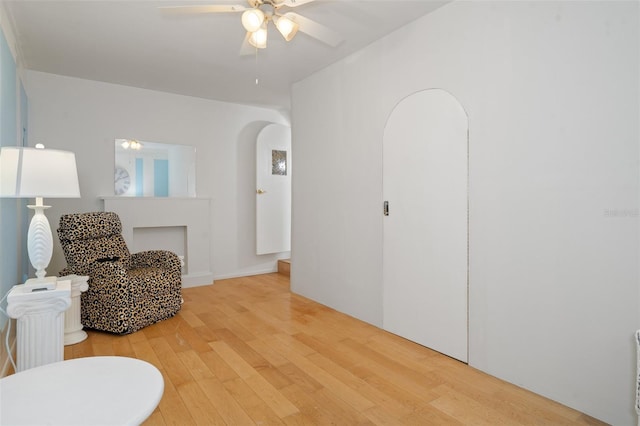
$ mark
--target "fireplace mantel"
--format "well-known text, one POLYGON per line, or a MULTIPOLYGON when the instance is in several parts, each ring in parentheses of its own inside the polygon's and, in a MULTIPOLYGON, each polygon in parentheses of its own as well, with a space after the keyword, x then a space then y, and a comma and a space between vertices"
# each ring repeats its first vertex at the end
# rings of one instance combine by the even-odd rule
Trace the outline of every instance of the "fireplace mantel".
POLYGON ((167 198, 145 197, 100 197, 104 202, 104 210, 116 212, 122 221, 123 231, 123 236, 127 244, 132 250, 136 247, 135 230, 143 230, 146 236, 158 230, 157 249, 166 249, 174 251, 179 255, 184 256, 185 266, 182 279, 184 288, 210 284, 214 282, 211 261, 211 200, 207 198, 167 198), (165 228, 184 228, 184 253, 180 253, 175 248, 164 245, 163 237, 159 233, 165 228))

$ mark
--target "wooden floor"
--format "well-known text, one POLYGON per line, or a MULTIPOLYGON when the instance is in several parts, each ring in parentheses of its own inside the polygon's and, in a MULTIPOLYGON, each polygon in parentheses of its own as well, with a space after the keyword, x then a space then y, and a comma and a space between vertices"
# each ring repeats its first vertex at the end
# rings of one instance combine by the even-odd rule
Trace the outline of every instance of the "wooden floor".
POLYGON ((538 425, 601 424, 594 419, 556 403, 482 373, 466 365, 289 292, 289 278, 279 273, 252 277, 218 281, 212 286, 184 289, 184 306, 177 316, 127 336, 90 332, 88 340, 65 348, 65 359, 98 355, 119 355, 139 358, 154 364, 164 375, 165 389, 161 403, 144 425, 280 425, 367 425, 430 425, 434 424, 501 425, 534 424, 538 425))

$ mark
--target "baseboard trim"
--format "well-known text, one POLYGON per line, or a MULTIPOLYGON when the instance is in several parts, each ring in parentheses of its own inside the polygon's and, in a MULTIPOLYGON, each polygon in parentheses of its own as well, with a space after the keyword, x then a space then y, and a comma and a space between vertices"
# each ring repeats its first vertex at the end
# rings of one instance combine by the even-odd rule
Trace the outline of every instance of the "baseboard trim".
POLYGON ((214 278, 212 273, 201 273, 197 274, 182 275, 182 287, 185 288, 204 286, 212 284, 214 278))
POLYGON ((16 357, 16 323, 15 319, 8 319, 5 323, 3 328, 0 333, 0 359, 1 363, 0 368, 0 378, 6 377, 12 367, 7 351, 5 341, 6 343, 6 335, 9 330, 9 324, 11 324, 9 339, 9 345, 12 356, 15 361, 16 357))
POLYGON ((214 280, 220 280, 236 278, 251 276, 258 275, 273 273, 277 273, 277 265, 274 265, 273 267, 260 270, 241 272, 243 273, 226 274, 214 276, 214 280))

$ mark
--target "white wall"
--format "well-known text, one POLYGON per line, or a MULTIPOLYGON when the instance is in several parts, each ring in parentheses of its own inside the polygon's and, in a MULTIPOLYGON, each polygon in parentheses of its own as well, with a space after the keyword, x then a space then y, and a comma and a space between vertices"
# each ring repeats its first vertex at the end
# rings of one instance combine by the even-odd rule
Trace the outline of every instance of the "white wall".
POLYGON ((470 365, 614 424, 633 424, 635 352, 632 335, 639 324, 639 228, 638 223, 639 165, 639 7, 637 2, 454 2, 293 86, 293 138, 296 169, 293 188, 292 290, 379 326, 382 320, 382 138, 385 122, 394 105, 407 95, 426 88, 444 88, 458 98, 469 114, 470 138, 470 365))
MULTIPOLYGON (((145 141, 191 145, 196 147, 197 197, 212 198, 212 260, 214 279, 275 271, 277 255, 255 256, 255 145, 258 132, 269 122, 288 124, 288 119, 275 110, 239 105, 29 71, 25 85, 29 96, 29 119, 30 145, 41 142, 50 148, 66 149, 76 153, 82 199, 46 200, 53 207, 47 212, 54 234, 61 214, 76 212, 101 211, 104 207, 98 197, 113 195, 114 138, 134 138, 145 141)), ((66 264, 55 236, 54 257, 48 269, 49 275, 56 273, 66 264)))

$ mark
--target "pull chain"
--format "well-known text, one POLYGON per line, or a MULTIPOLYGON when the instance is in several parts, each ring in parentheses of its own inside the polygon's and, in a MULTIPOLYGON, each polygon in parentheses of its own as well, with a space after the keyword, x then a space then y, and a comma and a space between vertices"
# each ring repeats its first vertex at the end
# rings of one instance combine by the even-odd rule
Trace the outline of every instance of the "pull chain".
POLYGON ((256 46, 255 51, 255 71, 256 77, 255 82, 256 86, 259 85, 258 70, 258 49, 256 46))

